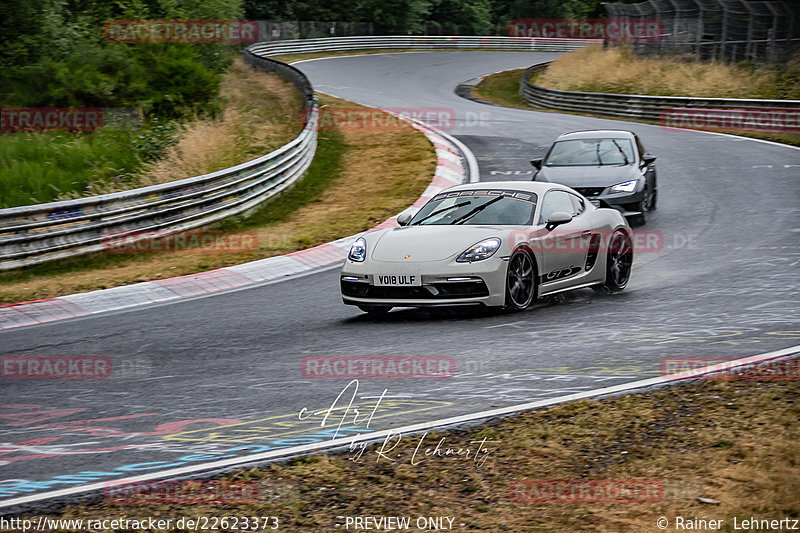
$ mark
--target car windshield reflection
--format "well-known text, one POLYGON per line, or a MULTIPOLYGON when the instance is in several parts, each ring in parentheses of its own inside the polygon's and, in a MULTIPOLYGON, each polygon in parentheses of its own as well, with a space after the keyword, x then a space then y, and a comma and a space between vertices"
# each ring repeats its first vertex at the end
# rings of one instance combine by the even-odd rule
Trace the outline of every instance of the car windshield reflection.
POLYGON ((476 190, 474 191, 460 191, 452 193, 443 193, 433 198, 414 216, 409 225, 532 225, 537 198, 534 193, 522 191, 504 190, 476 190))
POLYGON ((549 153, 544 164, 549 167, 564 166, 592 166, 615 165, 627 165, 635 161, 631 140, 619 138, 595 138, 593 139, 578 139, 558 141, 554 144, 549 153))

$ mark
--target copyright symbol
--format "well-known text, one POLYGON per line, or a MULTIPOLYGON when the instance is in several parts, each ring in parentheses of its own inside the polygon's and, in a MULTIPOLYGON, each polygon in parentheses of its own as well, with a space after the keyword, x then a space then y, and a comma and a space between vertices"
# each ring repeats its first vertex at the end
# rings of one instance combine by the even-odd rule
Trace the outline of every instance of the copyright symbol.
POLYGON ((666 517, 662 516, 657 519, 657 527, 661 529, 667 529, 668 525, 668 520, 666 517))

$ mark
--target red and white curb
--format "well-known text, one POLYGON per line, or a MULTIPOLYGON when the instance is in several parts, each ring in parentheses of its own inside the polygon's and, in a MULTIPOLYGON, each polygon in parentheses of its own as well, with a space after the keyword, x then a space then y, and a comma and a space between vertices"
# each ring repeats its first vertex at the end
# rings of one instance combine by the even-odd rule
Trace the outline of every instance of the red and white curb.
MULTIPOLYGON (((272 257, 238 265, 189 275, 52 298, 0 306, 0 330, 16 328, 123 309, 199 296, 275 280, 307 272, 343 261, 351 244, 359 235, 354 235, 311 248, 281 256, 272 257)), ((434 146, 437 157, 437 166, 431 182, 417 201, 403 212, 415 212, 438 192, 457 184, 477 181, 478 171, 477 163, 471 151, 456 139, 445 133, 437 131, 421 123, 400 117, 424 134, 434 146)), ((397 214, 368 231, 397 226, 397 214)))

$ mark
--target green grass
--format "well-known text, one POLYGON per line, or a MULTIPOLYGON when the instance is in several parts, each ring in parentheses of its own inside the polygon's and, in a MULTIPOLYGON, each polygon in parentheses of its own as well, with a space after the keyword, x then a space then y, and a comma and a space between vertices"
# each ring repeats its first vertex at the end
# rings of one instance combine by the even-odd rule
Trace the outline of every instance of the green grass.
POLYGON ((77 133, 62 132, 6 133, 0 136, 0 208, 51 202, 68 193, 93 194, 89 184, 95 182, 110 182, 129 179, 128 175, 140 167, 141 161, 131 146, 137 135, 136 130, 100 130, 95 132, 77 133))
POLYGON ((515 69, 487 76, 477 85, 471 91, 473 95, 483 100, 502 106, 529 109, 530 107, 519 95, 520 78, 526 69, 515 69))
MULTIPOLYGON (((320 131, 315 157, 303 178, 287 191, 260 206, 248 217, 233 217, 223 221, 216 226, 205 228, 232 231, 246 230, 269 224, 283 221, 300 207, 314 201, 324 192, 328 185, 340 175, 342 154, 347 150, 340 131, 320 131)), ((123 267, 138 262, 152 260, 152 255, 146 254, 117 255, 102 253, 94 253, 31 266, 23 269, 0 272, 0 285, 8 285, 46 279, 50 276, 123 267)), ((10 303, 19 299, 19 294, 8 297, 0 289, 0 303, 10 303)), ((46 296, 37 293, 36 298, 46 296)), ((100 286, 93 288, 105 288, 100 286)))
MULTIPOLYGON (((472 88, 472 94, 478 98, 487 102, 508 107, 524 109, 535 109, 539 111, 545 111, 531 106, 520 97, 518 92, 520 79, 526 69, 516 69, 486 76, 479 84, 472 88)), ((724 130, 719 132, 796 146, 800 146, 800 134, 792 133, 780 133, 733 131, 724 130)), ((550 112, 588 116, 594 116, 627 122, 649 123, 645 121, 625 118, 607 117, 600 114, 592 115, 583 113, 565 112, 554 110, 545 110, 550 112)), ((537 79, 543 72, 533 74, 529 81, 535 84, 537 79)))
POLYGON ((234 231, 245 230, 286 221, 289 217, 300 208, 317 200, 332 182, 340 176, 342 165, 342 157, 348 148, 340 131, 334 130, 318 132, 318 144, 313 161, 303 178, 297 182, 288 190, 259 206, 256 210, 245 217, 241 216, 232 217, 221 222, 217 228, 228 231, 234 231))

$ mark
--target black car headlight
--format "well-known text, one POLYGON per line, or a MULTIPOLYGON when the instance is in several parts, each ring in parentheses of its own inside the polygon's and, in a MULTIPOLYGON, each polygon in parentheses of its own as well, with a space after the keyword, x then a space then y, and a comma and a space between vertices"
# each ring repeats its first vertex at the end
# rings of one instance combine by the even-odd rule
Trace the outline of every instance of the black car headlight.
POLYGON ((502 241, 498 238, 489 238, 491 239, 486 239, 473 245, 462 253, 456 260, 458 262, 471 262, 483 260, 491 257, 499 248, 502 241))
POLYGON ((636 188, 638 184, 638 179, 634 179, 632 180, 626 181, 612 186, 611 189, 612 192, 633 192, 636 188))
POLYGON ((348 259, 352 261, 359 262, 364 262, 366 255, 366 242, 364 238, 360 237, 352 244, 348 254, 348 259))

